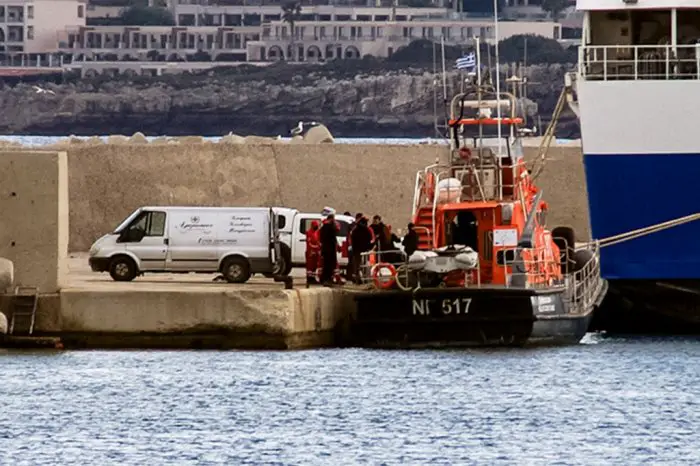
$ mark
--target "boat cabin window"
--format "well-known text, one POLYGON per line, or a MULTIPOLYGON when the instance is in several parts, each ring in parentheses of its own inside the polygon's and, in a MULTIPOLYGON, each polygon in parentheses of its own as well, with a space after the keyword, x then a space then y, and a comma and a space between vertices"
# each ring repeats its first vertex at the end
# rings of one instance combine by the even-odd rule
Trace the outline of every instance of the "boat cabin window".
POLYGON ((673 28, 674 15, 671 9, 595 11, 589 12, 588 31, 584 31, 585 42, 583 47, 584 57, 582 64, 582 73, 585 79, 623 80, 652 79, 697 79, 697 51, 695 46, 700 40, 700 9, 677 9, 675 14, 676 28, 675 39, 673 35, 673 28))
POLYGON ((515 249, 507 249, 505 250, 501 250, 497 251, 496 260, 497 264, 502 266, 507 265, 512 265, 515 260, 515 249))

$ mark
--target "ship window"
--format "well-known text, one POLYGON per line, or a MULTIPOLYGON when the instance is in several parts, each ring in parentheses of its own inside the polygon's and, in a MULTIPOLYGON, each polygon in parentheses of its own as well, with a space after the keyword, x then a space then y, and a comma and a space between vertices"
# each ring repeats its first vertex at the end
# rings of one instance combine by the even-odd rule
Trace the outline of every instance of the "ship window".
POLYGON ((511 265, 515 260, 515 249, 508 249, 506 250, 499 250, 496 255, 496 260, 498 265, 502 266, 507 265, 511 265))

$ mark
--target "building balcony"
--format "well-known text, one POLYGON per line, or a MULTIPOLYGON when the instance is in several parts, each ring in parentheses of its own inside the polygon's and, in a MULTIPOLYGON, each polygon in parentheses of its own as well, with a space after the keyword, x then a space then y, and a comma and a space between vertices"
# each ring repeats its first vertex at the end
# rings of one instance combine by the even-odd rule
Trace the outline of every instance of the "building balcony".
POLYGON ((247 49, 243 46, 239 48, 225 48, 221 47, 203 48, 184 47, 154 48, 91 48, 71 47, 62 48, 60 52, 71 54, 74 60, 81 61, 116 61, 120 62, 143 61, 157 62, 172 61, 201 61, 224 60, 230 59, 230 55, 245 55, 247 49))

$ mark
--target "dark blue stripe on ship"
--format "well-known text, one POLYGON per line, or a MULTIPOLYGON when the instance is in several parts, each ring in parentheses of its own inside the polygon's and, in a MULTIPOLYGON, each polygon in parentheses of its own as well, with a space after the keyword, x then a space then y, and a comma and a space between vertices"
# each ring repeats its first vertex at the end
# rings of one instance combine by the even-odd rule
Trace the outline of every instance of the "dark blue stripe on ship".
MULTIPOLYGON (((594 238, 604 238, 695 213, 700 212, 700 154, 640 154, 608 155, 586 154, 584 158, 592 232, 594 238)), ((602 275, 608 279, 700 279, 700 221, 695 221, 647 236, 601 249, 602 275)))

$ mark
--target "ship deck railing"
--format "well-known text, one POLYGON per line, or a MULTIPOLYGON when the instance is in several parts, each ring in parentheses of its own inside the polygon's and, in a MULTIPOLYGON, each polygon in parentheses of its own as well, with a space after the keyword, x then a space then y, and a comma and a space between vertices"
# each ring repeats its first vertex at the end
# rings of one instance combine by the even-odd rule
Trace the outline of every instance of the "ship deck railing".
POLYGON ((520 192, 522 185, 516 178, 518 168, 526 166, 525 161, 522 160, 514 164, 506 166, 497 162, 493 164, 482 164, 476 165, 468 163, 451 165, 441 164, 434 164, 417 173, 415 179, 412 218, 420 208, 432 207, 433 223, 433 231, 435 231, 435 216, 438 207, 441 203, 438 183, 448 178, 455 178, 461 181, 460 187, 445 189, 448 198, 453 198, 453 189, 455 193, 460 192, 456 202, 464 202, 513 201, 517 199, 524 200, 524 193, 520 192), (434 193, 432 203, 427 197, 423 189, 430 173, 434 176, 434 193), (503 182, 504 169, 512 170, 511 183, 503 182))
MULTIPOLYGON (((553 256, 546 246, 535 248, 501 248, 503 262, 493 266, 504 268, 505 283, 494 283, 485 275, 493 276, 493 268, 488 272, 482 268, 480 259, 475 268, 471 270, 464 270, 464 282, 460 287, 469 288, 512 288, 541 290, 558 288, 565 291, 564 299, 569 302, 572 312, 590 306, 598 295, 600 284, 599 248, 594 249, 592 259, 576 272, 557 274, 561 269, 561 257, 553 256)), ((387 251, 370 251, 361 254, 361 263, 359 269, 360 283, 370 289, 380 289, 383 282, 392 280, 389 270, 385 268, 375 271, 378 264, 391 265, 395 273, 393 280, 398 283, 393 288, 414 290, 426 286, 421 278, 427 278, 427 273, 419 270, 409 271, 408 258, 404 252, 398 249, 387 251)))
POLYGON ((600 80, 604 81, 623 80, 700 80, 700 43, 691 45, 584 45, 579 48, 579 77, 584 80, 600 80))
POLYGON ((513 247, 499 249, 499 255, 504 259, 498 263, 497 267, 503 267, 505 278, 505 287, 512 288, 545 289, 559 287, 563 288, 567 285, 565 276, 561 274, 561 278, 557 278, 557 274, 561 269, 561 260, 559 256, 553 256, 551 249, 546 246, 539 246, 535 248, 523 248, 513 247))
MULTIPOLYGON (((381 251, 373 250, 361 254, 361 263, 359 269, 359 280, 362 285, 369 289, 379 289, 377 281, 382 282, 392 280, 385 267, 381 275, 378 270, 375 277, 375 268, 379 264, 390 265, 394 268, 395 274, 393 278, 395 288, 407 290, 409 289, 413 290, 421 288, 421 278, 424 274, 420 271, 409 271, 408 264, 408 257, 403 250, 397 250, 381 251)), ((463 287, 482 287, 480 274, 475 272, 479 269, 478 265, 474 271, 466 271, 463 287)))
POLYGON ((601 276, 600 263, 600 246, 598 242, 595 242, 590 246, 592 255, 583 267, 569 275, 567 278, 569 280, 567 298, 569 301, 572 309, 576 309, 584 311, 594 305, 600 294, 601 288, 605 285, 601 276))

